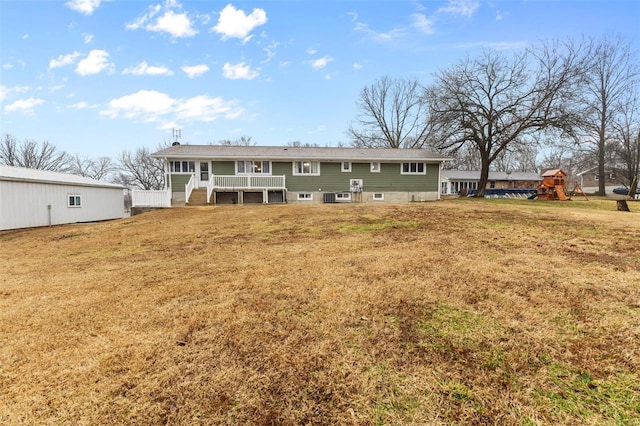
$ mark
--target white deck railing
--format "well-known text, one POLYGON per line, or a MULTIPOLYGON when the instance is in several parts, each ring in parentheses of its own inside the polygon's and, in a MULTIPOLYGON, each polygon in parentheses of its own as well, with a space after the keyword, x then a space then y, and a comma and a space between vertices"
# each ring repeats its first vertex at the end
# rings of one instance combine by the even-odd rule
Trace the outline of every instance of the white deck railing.
POLYGON ((285 189, 285 176, 278 176, 242 175, 212 175, 208 184, 207 191, 208 198, 214 190, 241 190, 254 189, 258 190, 273 189, 285 189))
POLYGON ((171 207, 171 194, 170 190, 132 190, 132 207, 171 207))
POLYGON ((195 187, 196 183, 196 179, 195 175, 192 174, 188 182, 185 186, 185 202, 187 202, 188 203, 190 195, 195 187))

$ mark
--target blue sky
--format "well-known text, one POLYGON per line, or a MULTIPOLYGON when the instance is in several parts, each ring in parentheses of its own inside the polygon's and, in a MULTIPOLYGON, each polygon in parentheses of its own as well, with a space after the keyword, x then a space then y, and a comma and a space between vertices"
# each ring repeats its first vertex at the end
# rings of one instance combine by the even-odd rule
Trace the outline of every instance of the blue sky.
POLYGON ((157 1, 139 0, 4 0, 0 1, 0 131, 22 139, 48 140, 60 149, 85 157, 113 156, 145 145, 153 150, 160 143, 171 141, 173 127, 182 129, 182 143, 205 144, 247 135, 260 145, 283 145, 292 141, 332 146, 349 141, 345 131, 357 115, 356 102, 361 89, 383 75, 416 78, 427 85, 433 73, 483 49, 521 49, 540 40, 585 36, 621 35, 640 49, 640 0, 603 1, 489 1, 467 0, 429 1, 251 1, 177 0, 157 1))

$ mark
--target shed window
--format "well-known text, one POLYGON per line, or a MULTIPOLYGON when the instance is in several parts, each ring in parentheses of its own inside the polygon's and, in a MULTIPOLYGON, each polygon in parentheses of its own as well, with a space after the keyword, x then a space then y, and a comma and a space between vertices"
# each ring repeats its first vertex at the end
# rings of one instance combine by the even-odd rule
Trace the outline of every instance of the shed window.
POLYGON ((81 196, 79 195, 69 195, 68 198, 68 207, 81 207, 81 196))

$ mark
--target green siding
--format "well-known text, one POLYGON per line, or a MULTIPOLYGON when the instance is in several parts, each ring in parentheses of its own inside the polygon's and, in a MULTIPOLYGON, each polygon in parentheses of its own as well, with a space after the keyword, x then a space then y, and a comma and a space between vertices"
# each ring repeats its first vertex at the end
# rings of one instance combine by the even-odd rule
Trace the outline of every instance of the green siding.
POLYGON ((213 174, 218 175, 235 175, 235 161, 213 161, 213 174))
POLYGON ((185 186, 188 182, 192 175, 193 174, 171 174, 171 184, 172 192, 185 192, 185 186))
POLYGON ((370 163, 352 163, 352 172, 341 172, 341 163, 320 163, 320 176, 293 176, 292 162, 273 162, 273 175, 286 175, 286 186, 288 191, 318 191, 321 187, 322 191, 335 192, 349 191, 350 179, 363 179, 364 191, 370 192, 375 191, 438 191, 438 182, 439 164, 426 164, 426 175, 400 175, 400 163, 382 163, 380 173, 370 173, 370 163))

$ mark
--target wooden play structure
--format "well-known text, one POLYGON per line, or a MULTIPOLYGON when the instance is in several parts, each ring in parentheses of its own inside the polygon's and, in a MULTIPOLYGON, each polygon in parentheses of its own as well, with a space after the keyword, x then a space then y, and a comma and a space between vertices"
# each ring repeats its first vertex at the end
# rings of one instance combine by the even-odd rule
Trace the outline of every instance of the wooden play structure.
POLYGON ((588 200, 586 195, 577 181, 570 181, 566 180, 567 174, 560 169, 553 170, 549 170, 542 174, 543 181, 537 186, 536 198, 539 200, 559 200, 564 201, 571 200, 571 196, 576 195, 581 195, 588 200))

